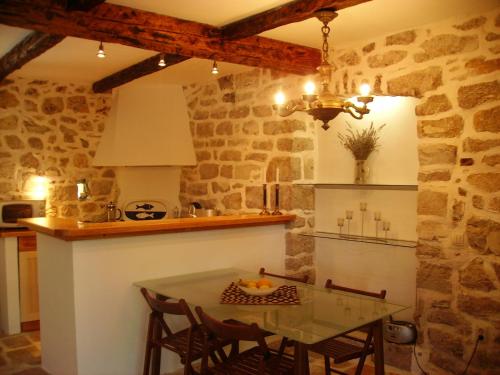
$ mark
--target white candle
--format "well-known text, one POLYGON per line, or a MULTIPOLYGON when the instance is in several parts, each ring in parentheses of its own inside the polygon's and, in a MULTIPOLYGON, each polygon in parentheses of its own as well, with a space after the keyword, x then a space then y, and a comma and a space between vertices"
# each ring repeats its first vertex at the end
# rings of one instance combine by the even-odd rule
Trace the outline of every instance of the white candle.
POLYGON ((344 224, 344 218, 338 218, 337 223, 338 221, 338 226, 343 226, 344 224))
POLYGON ((351 210, 346 210, 346 217, 349 221, 350 220, 353 218, 353 211, 351 210))
POLYGON ((279 183, 280 177, 280 173, 279 166, 276 170, 276 182, 279 183))
POLYGON ((375 211, 374 214, 374 218, 376 221, 380 221, 381 219, 381 212, 379 211, 375 211))

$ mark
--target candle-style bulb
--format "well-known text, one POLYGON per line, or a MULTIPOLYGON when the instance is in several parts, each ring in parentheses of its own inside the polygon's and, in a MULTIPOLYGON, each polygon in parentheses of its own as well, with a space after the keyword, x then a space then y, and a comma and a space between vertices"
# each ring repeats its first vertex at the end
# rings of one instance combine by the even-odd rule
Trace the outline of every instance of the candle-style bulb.
POLYGON ((309 81, 304 85, 305 94, 308 95, 312 95, 314 94, 316 90, 316 87, 314 83, 315 82, 309 81))
POLYGON ((359 91, 362 97, 363 96, 369 96, 370 94, 371 88, 369 84, 368 83, 364 83, 360 85, 359 91))
POLYGON ((286 98, 283 92, 281 90, 274 95, 274 100, 276 105, 280 106, 284 104, 286 100, 286 98))

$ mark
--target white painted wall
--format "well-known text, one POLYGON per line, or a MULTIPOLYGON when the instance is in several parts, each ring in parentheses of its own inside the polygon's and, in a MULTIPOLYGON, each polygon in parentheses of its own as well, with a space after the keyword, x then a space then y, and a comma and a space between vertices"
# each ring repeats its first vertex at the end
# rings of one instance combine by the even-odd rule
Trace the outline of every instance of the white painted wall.
POLYGON ((329 277, 337 284, 363 290, 377 292, 383 289, 387 290, 387 300, 394 303, 412 307, 397 314, 395 318, 413 321, 413 317, 416 294, 416 264, 415 249, 346 241, 340 241, 316 238, 316 246, 317 284, 322 286, 329 277))
MULTIPOLYGON (((382 220, 391 222, 391 229, 388 233, 388 238, 416 241, 416 221, 417 199, 416 191, 370 190, 336 189, 316 189, 315 201, 316 199, 315 226, 316 230, 336 233, 340 230, 336 223, 338 218, 345 218, 345 210, 353 210, 353 219, 350 224, 350 234, 361 235, 361 219, 360 202, 367 202, 367 209, 364 216, 363 232, 365 236, 376 236, 375 228, 374 211, 380 211, 382 215, 382 220)), ((378 236, 383 238, 382 223, 379 222, 378 236)), ((347 233, 347 219, 341 233, 347 233)))
POLYGON ((122 167, 116 168, 116 179, 119 190, 118 207, 123 209, 128 202, 138 200, 158 200, 164 202, 167 206, 169 217, 171 217, 173 210, 175 206, 181 208, 179 198, 181 167, 165 166, 160 166, 156 167, 122 167))
POLYGON ((356 120, 347 114, 341 114, 330 123, 331 127, 327 132, 319 128, 317 132, 318 140, 318 153, 316 171, 316 180, 320 182, 341 183, 354 183, 355 162, 350 151, 345 149, 340 143, 337 133, 345 134, 346 122, 350 123, 354 128, 360 130, 369 126, 372 121, 376 127, 385 123, 387 125, 380 131, 380 148, 371 154, 367 162, 369 168, 368 183, 377 184, 416 184, 418 163, 417 152, 417 138, 416 117, 414 111, 416 99, 400 97, 375 97, 374 101, 368 105, 372 112, 361 120, 356 120))
MULTIPOLYGON (((361 121, 356 120, 345 114, 339 115, 331 124, 331 128, 326 131, 318 130, 318 150, 316 170, 316 181, 328 183, 353 183, 355 162, 350 152, 341 145, 338 138, 338 131, 345 133, 346 120, 356 129, 367 127, 372 121, 376 127, 386 123, 380 134, 380 148, 371 155, 367 162, 370 170, 368 184, 417 184, 417 166, 418 168, 416 118, 414 113, 415 99, 398 97, 375 97, 374 103, 369 104, 372 112, 361 121)), ((327 278, 332 278, 335 283, 355 288, 376 291, 383 289, 388 290, 388 301, 410 306, 415 306, 416 284, 416 264, 415 249, 317 238, 316 243, 316 264, 318 285, 322 285, 327 278)), ((383 220, 392 222, 388 237, 407 240, 416 240, 417 191, 371 190, 356 190, 348 189, 316 189, 315 202, 315 229, 319 231, 338 232, 337 218, 345 216, 345 210, 354 210, 354 217, 350 226, 350 234, 361 235, 361 221, 360 202, 366 202, 368 210, 365 214, 364 229, 364 236, 375 236, 374 211, 381 211, 383 220)), ((398 314, 398 318, 413 320, 413 308, 398 314)), ((380 225, 379 236, 385 236, 380 225)), ((348 230, 344 225, 343 234, 348 230)))
POLYGON ((8 237, 6 238, 0 238, 0 333, 11 335, 16 334, 20 332, 20 308, 19 285, 18 262, 18 250, 17 237, 8 237))
MULTIPOLYGON (((265 266, 271 272, 284 273, 284 225, 269 226, 207 231, 191 232, 67 242, 43 235, 38 235, 39 242, 42 361, 43 368, 53 375, 135 375, 141 372, 143 363, 148 309, 138 289, 131 284, 141 280, 228 267, 234 267, 257 271, 260 266, 265 266), (68 290, 73 286, 73 294, 68 290)), ((180 365, 174 356, 163 350, 162 372, 172 371, 180 365)))

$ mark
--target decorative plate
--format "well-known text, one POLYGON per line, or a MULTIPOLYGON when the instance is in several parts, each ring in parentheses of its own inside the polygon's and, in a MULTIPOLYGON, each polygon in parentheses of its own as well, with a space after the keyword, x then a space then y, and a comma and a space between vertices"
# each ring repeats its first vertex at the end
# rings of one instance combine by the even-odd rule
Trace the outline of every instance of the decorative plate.
POLYGON ((130 220, 142 221, 147 220, 157 220, 165 218, 167 214, 167 210, 166 206, 163 202, 154 200, 142 200, 140 201, 132 201, 125 205, 124 210, 124 218, 130 220))

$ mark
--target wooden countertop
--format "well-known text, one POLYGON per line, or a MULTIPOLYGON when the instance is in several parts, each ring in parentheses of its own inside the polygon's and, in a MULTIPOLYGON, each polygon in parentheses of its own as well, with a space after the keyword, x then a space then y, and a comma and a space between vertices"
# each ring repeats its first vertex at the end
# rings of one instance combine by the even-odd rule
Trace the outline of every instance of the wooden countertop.
POLYGON ((0 238, 15 237, 26 237, 35 236, 36 234, 37 233, 31 230, 19 228, 13 228, 11 229, 0 229, 0 238))
POLYGON ((79 223, 74 219, 52 218, 32 218, 19 220, 19 222, 34 231, 50 235, 67 241, 92 239, 109 237, 147 235, 174 232, 209 230, 253 226, 257 226, 279 224, 284 224, 294 220, 296 215, 259 216, 261 215, 235 215, 231 216, 223 216, 192 218, 169 219, 163 220, 92 223, 79 223))

